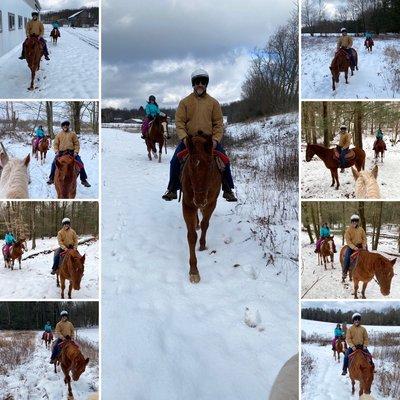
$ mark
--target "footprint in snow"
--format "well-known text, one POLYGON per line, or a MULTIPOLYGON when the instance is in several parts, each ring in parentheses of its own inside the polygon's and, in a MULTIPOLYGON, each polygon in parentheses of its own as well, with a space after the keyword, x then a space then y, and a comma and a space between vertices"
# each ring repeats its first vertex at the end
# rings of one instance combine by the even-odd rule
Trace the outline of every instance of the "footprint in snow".
POLYGON ((246 307, 244 317, 244 321, 248 327, 253 328, 257 328, 258 331, 262 331, 265 329, 261 324, 261 317, 259 311, 256 309, 251 309, 248 307, 246 307))

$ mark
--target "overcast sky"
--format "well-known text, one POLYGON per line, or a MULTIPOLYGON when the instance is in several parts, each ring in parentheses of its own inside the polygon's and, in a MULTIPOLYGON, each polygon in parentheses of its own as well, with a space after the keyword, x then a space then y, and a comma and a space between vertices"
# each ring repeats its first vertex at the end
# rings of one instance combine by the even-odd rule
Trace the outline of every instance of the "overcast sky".
POLYGON ((85 6, 89 7, 94 6, 98 6, 99 2, 98 0, 39 0, 43 10, 51 10, 72 9, 79 8, 85 6))
POLYGON ((154 94, 161 108, 176 106, 180 99, 191 91, 190 75, 193 70, 199 68, 206 68, 210 75, 209 92, 221 102, 230 102, 240 98, 242 84, 245 78, 253 50, 264 46, 268 37, 278 25, 285 23, 294 7, 294 0, 220 0, 205 0, 198 2, 187 0, 156 0, 151 2, 139 0, 103 0, 103 23, 102 27, 103 41, 103 104, 119 107, 136 107, 144 104, 150 94, 154 94))
POLYGON ((360 312, 365 309, 373 309, 378 311, 389 307, 400 308, 400 302, 396 302, 386 301, 382 302, 372 301, 349 301, 302 301, 302 308, 321 308, 327 310, 333 309, 336 310, 340 309, 345 312, 350 311, 358 311, 360 312))

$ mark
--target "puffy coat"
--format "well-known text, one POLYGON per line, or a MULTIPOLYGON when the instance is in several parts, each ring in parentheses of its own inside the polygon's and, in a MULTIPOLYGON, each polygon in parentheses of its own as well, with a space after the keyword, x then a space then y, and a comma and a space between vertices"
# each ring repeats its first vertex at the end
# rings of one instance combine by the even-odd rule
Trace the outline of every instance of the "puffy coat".
POLYGON ((152 103, 147 103, 145 110, 146 116, 148 116, 153 117, 153 118, 159 114, 160 114, 160 110, 158 106, 156 104, 152 103))

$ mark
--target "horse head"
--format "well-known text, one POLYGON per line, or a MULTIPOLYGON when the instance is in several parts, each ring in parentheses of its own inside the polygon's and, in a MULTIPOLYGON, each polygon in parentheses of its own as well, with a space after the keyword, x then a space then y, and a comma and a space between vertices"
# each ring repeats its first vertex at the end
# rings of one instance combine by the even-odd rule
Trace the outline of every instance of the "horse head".
POLYGON ((389 260, 382 256, 380 258, 380 264, 378 268, 375 268, 375 274, 379 284, 382 295, 386 296, 390 295, 391 283, 394 276, 394 265, 397 259, 389 260))
POLYGON ((67 154, 60 157, 56 159, 56 166, 58 170, 58 178, 60 182, 61 188, 60 186, 62 198, 69 198, 70 191, 71 187, 75 182, 77 177, 75 165, 75 160, 73 156, 67 154))
POLYGON ((315 151, 312 144, 308 143, 306 149, 306 161, 309 162, 310 162, 314 155, 315 155, 315 151))
POLYGON ((89 362, 89 358, 84 358, 84 357, 78 348, 77 350, 79 353, 77 354, 72 362, 71 370, 72 374, 72 377, 74 381, 78 381, 81 375, 85 370, 87 365, 89 362))
POLYGON ((68 269, 70 272, 72 280, 74 290, 80 290, 81 279, 82 279, 84 273, 84 269, 85 255, 81 256, 79 252, 74 249, 70 249, 67 254, 68 258, 65 262, 70 264, 68 269))

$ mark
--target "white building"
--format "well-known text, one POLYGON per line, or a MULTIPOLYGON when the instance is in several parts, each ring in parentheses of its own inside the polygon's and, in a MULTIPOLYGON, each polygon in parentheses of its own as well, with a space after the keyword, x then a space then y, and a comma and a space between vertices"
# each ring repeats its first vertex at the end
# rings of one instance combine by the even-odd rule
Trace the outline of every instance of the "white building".
POLYGON ((0 0, 0 57, 22 43, 25 39, 25 26, 29 19, 31 19, 31 15, 32 11, 40 11, 41 8, 39 0, 0 0))

